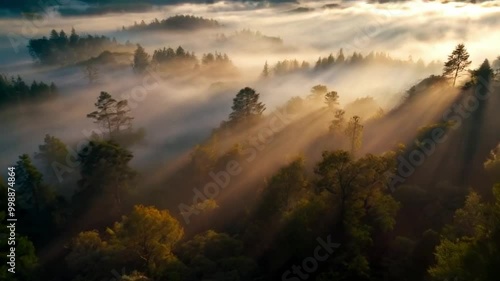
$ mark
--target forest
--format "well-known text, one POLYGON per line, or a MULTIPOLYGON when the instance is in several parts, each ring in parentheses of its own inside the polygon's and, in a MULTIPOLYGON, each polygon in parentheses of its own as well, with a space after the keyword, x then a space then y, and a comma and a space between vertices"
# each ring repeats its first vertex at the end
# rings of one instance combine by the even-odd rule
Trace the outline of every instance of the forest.
MULTIPOLYGON (((497 281, 500 274, 500 126, 500 54, 497 49, 500 8, 479 3, 403 3, 391 4, 347 3, 342 10, 325 1, 278 1, 261 6, 243 1, 170 3, 166 11, 161 8, 162 1, 83 1, 124 8, 119 14, 102 10, 102 15, 56 13, 48 18, 16 53, 13 45, 0 45, 0 104, 1 131, 0 216, 0 280, 102 281, 107 280, 150 281, 265 281, 269 280, 366 281, 497 281), (413 24, 415 6, 422 10, 418 18, 425 26, 463 20, 461 12, 467 7, 478 17, 465 27, 439 34, 433 28, 424 37, 413 24), (382 10, 401 12, 385 26, 370 29, 348 28, 353 21, 365 22, 382 10), (469 37, 476 24, 493 34, 487 37, 469 37), (147 11, 127 10, 127 4, 153 5, 147 11), (450 12, 436 16, 434 4, 450 12), (306 6, 310 12, 288 13, 306 6), (358 18, 355 13, 368 13, 358 18)), ((23 19, 0 14, 0 35, 22 32, 23 19)), ((10 7, 14 12, 35 5, 28 1, 10 7)))

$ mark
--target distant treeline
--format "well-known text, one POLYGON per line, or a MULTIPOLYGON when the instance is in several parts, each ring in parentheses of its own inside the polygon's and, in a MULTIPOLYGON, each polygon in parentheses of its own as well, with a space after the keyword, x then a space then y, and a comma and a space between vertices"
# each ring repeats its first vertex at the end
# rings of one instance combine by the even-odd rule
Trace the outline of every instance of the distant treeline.
POLYGON ((34 60, 42 64, 69 64, 88 59, 93 56, 97 56, 104 51, 109 50, 125 52, 134 50, 134 45, 128 42, 124 44, 118 43, 115 38, 111 38, 104 36, 93 35, 79 36, 73 28, 69 37, 66 34, 63 29, 59 33, 55 30, 51 31, 49 38, 45 37, 30 40, 28 46, 29 52, 34 60))
POLYGON ((28 85, 20 76, 14 77, 8 77, 4 75, 0 75, 0 107, 7 105, 11 105, 14 103, 34 102, 48 100, 58 96, 58 92, 57 88, 53 82, 50 85, 40 82, 33 81, 31 85, 28 85))
POLYGON ((123 26, 122 30, 134 31, 153 30, 187 30, 208 29, 212 29, 221 27, 221 25, 218 21, 211 19, 206 19, 202 17, 198 17, 191 15, 176 15, 160 21, 156 18, 147 25, 143 19, 138 25, 135 21, 134 25, 127 27, 123 26))
POLYGON ((246 43, 250 42, 265 43, 277 45, 283 45, 283 40, 279 37, 268 36, 264 35, 258 31, 255 32, 248 29, 244 29, 227 36, 224 34, 218 34, 216 38, 218 43, 246 43))
POLYGON ((154 50, 152 57, 139 44, 134 54, 134 59, 133 68, 136 73, 142 73, 149 67, 160 68, 164 70, 174 69, 177 75, 181 75, 184 70, 191 74, 193 70, 209 71, 223 75, 236 71, 236 68, 227 54, 218 52, 212 53, 206 53, 202 55, 201 60, 192 52, 187 51, 181 46, 174 50, 172 47, 154 50))
POLYGON ((423 70, 427 68, 430 69, 440 69, 443 63, 439 62, 433 61, 426 65, 422 59, 415 62, 411 57, 407 60, 396 59, 383 52, 371 52, 366 56, 364 56, 360 53, 355 52, 350 56, 345 56, 341 48, 336 57, 332 54, 326 57, 319 57, 313 67, 306 61, 299 62, 297 59, 279 61, 270 67, 266 62, 262 75, 265 77, 272 75, 281 75, 304 71, 324 71, 338 66, 355 65, 361 65, 369 63, 375 63, 385 65, 395 65, 406 66, 411 65, 423 70))

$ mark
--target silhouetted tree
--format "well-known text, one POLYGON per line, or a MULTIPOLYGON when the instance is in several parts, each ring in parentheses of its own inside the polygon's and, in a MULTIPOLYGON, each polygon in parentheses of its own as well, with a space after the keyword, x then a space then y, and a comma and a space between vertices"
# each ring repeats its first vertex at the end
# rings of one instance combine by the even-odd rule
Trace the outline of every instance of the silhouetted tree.
POLYGON ((49 182, 55 182, 56 176, 54 169, 59 165, 66 163, 66 159, 69 152, 66 145, 62 141, 56 137, 47 134, 44 139, 44 144, 39 145, 39 152, 35 153, 34 158, 41 160, 44 166, 45 170, 45 174, 49 180, 49 182))
POLYGON ((345 58, 342 47, 339 51, 338 55, 337 56, 336 62, 339 64, 342 64, 345 60, 345 58))
POLYGON ((338 133, 344 131, 345 123, 345 119, 344 114, 345 116, 345 111, 340 109, 338 110, 336 110, 334 114, 334 118, 331 123, 329 128, 330 132, 338 133))
POLYGON ((327 94, 328 90, 327 86, 323 85, 317 85, 313 87, 312 87, 310 91, 311 94, 308 97, 308 99, 316 102, 319 102, 325 99, 325 95, 327 94))
POLYGON ((268 78, 270 73, 269 74, 269 69, 267 61, 266 61, 262 72, 261 75, 262 78, 268 78))
POLYGON ((339 105, 338 99, 339 99, 338 93, 335 91, 331 91, 325 94, 325 102, 330 109, 332 109, 339 105))
POLYGON ((127 100, 122 100, 116 101, 111 95, 106 92, 101 92, 95 105, 98 110, 88 114, 87 115, 88 118, 94 119, 94 123, 98 124, 102 128, 107 132, 110 138, 112 138, 117 135, 122 131, 131 129, 131 122, 133 119, 133 117, 129 116, 130 109, 128 108, 128 104, 127 100))
POLYGON ((359 116, 353 116, 351 120, 349 121, 345 130, 345 133, 350 140, 350 149, 352 156, 353 154, 354 156, 361 146, 362 142, 363 129, 363 125, 361 125, 360 118, 359 116))
POLYGON ((259 95, 253 88, 246 87, 238 92, 236 96, 233 100, 232 111, 229 116, 229 121, 234 124, 244 124, 253 122, 257 120, 261 117, 265 107, 263 103, 259 101, 259 95))
POLYGON ((458 44, 453 52, 448 57, 448 61, 444 65, 443 76, 449 77, 453 79, 453 87, 456 83, 456 80, 460 73, 464 71, 471 63, 469 60, 469 55, 464 45, 462 44, 458 44))
POLYGON ((143 73, 149 65, 149 60, 150 56, 146 53, 143 47, 139 44, 137 44, 137 48, 134 53, 134 55, 133 68, 136 73, 143 73))
MULTIPOLYGON (((86 204, 96 199, 103 200, 108 204, 112 200, 114 207, 120 207, 122 203, 122 199, 132 187, 132 181, 136 175, 135 171, 128 166, 133 157, 131 152, 111 141, 90 141, 88 145, 79 152, 80 170, 81 178, 78 191, 75 195, 75 200, 80 200, 79 204, 81 204, 80 210, 87 208, 86 204)), ((102 207, 99 203, 97 206, 102 207)))

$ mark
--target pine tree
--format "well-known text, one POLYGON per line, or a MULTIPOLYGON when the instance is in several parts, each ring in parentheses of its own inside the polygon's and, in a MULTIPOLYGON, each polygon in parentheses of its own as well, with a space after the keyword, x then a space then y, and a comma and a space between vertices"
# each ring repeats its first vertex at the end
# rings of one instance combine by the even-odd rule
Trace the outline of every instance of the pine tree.
POLYGON ((345 60, 345 58, 342 47, 339 51, 336 61, 339 64, 343 63, 345 60))
POLYGON ((20 156, 16 166, 16 183, 17 189, 20 199, 20 203, 24 209, 32 209, 38 212, 54 199, 54 195, 50 188, 42 183, 43 176, 42 175, 33 164, 31 159, 26 153, 20 156))
POLYGON ((146 53, 143 47, 139 44, 137 44, 137 48, 134 54, 134 57, 133 68, 136 73, 143 73, 149 65, 149 54, 146 53))
POLYGON ((269 69, 267 61, 266 60, 264 67, 264 68, 261 75, 262 78, 268 78, 269 76, 269 69))
POLYGON ((79 37, 76 33, 75 29, 73 28, 72 27, 71 33, 69 39, 69 45, 73 47, 77 45, 79 38, 79 37))
POLYGON ((453 78, 453 87, 456 83, 456 80, 460 73, 464 71, 471 63, 469 60, 469 55, 464 45, 462 44, 458 44, 452 53, 448 57, 448 61, 444 65, 443 76, 453 78))
POLYGON ((229 118, 231 123, 236 124, 252 122, 259 118, 262 114, 265 109, 264 103, 259 102, 259 98, 260 94, 256 93, 254 89, 247 87, 239 91, 239 92, 233 100, 233 104, 232 108, 233 112, 231 112, 229 118))
POLYGON ((87 115, 88 118, 94 119, 94 123, 98 124, 102 128, 107 131, 110 138, 112 138, 124 130, 131 129, 131 122, 133 119, 133 117, 129 116, 130 109, 128 108, 128 104, 127 100, 122 100, 118 101, 113 98, 109 93, 105 92, 101 92, 95 105, 98 110, 88 114, 87 115))
POLYGON ((345 132, 346 136, 350 139, 351 145, 350 152, 351 150, 351 155, 353 155, 354 156, 361 146, 362 142, 363 129, 363 125, 361 125, 360 118, 359 116, 353 116, 352 118, 347 125, 345 132))

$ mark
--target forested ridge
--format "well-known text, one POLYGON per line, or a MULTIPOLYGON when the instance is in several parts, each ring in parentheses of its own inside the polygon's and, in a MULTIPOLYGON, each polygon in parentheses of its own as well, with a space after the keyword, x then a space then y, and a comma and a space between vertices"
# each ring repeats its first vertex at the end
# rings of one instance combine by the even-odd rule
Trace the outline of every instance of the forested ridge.
MULTIPOLYGON (((291 59, 265 63, 257 84, 304 73, 312 77, 334 70, 340 73, 379 65, 440 72, 421 80, 401 94, 401 100, 395 107, 383 109, 369 93, 346 104, 340 104, 340 98, 348 93, 337 91, 335 85, 311 84, 309 93, 293 97, 275 109, 263 102, 260 90, 252 85, 242 85, 234 94, 228 115, 176 165, 146 169, 134 166, 133 161, 147 135, 156 134, 139 127, 131 105, 132 100, 101 88, 100 78, 107 74, 100 63, 117 52, 129 52, 130 63, 122 67, 140 79, 155 70, 165 77, 225 78, 239 76, 237 67, 227 53, 213 51, 198 55, 181 47, 163 47, 149 52, 140 44, 120 44, 109 37, 52 31, 49 38, 31 39, 28 48, 35 64, 80 67, 95 99, 93 104, 83 105, 87 113, 77 117, 91 121, 96 131, 75 147, 74 140, 64 141, 63 137, 47 134, 35 151, 22 151, 14 164, 17 219, 17 275, 7 276, 7 243, 1 243, 2 280, 124 280, 403 280, 414 281, 433 280, 494 281, 500 274, 500 128, 497 109, 500 105, 500 57, 491 62, 487 58, 479 65, 472 65, 466 45, 458 44, 443 63, 396 59, 380 52, 344 54, 342 50, 310 62, 291 59)), ((23 107, 22 115, 12 117, 20 124, 38 116, 29 109, 63 98, 61 91, 53 82, 39 82, 5 75, 0 77, 0 106, 23 107)), ((9 182, 4 178, 0 185, 2 202, 7 202, 9 182)), ((4 225, 6 213, 4 207, 0 213, 4 225)))

